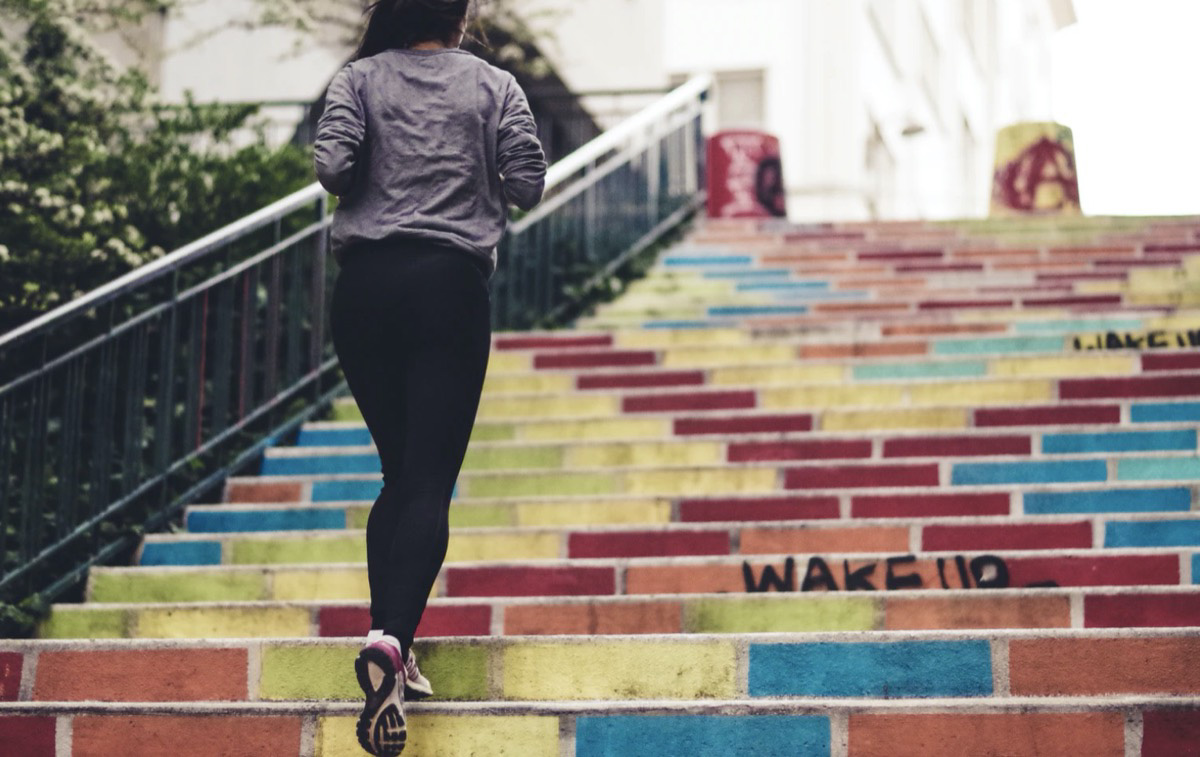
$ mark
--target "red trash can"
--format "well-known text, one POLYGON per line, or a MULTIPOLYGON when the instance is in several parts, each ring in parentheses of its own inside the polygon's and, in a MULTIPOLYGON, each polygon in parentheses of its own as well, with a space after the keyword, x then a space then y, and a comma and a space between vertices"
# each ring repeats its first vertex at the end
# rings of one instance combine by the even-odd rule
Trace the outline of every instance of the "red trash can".
POLYGON ((707 142, 708 217, 713 218, 749 219, 786 218, 786 202, 779 140, 771 134, 748 130, 728 130, 713 135, 707 142))

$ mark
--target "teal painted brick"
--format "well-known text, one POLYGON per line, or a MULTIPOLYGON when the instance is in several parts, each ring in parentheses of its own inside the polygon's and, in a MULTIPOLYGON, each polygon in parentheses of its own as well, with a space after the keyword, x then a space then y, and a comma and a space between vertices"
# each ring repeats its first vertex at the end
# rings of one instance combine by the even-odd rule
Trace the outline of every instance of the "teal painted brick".
POLYGON ((822 716, 714 716, 692 715, 672 716, 634 715, 630 716, 584 716, 577 719, 575 754, 579 757, 698 757, 702 755, 720 755, 724 757, 821 757, 830 753, 831 729, 829 718, 822 716))
POLYGON ((267 457, 262 460, 261 475, 323 475, 374 473, 380 471, 381 463, 377 453, 356 455, 329 455, 279 458, 267 457))
POLYGON ((956 361, 951 362, 898 363, 884 364, 867 363, 854 366, 853 375, 855 380, 881 380, 894 379, 899 380, 937 378, 979 378, 987 375, 987 364, 983 361, 956 361))
POLYGON ((1192 520, 1172 521, 1131 522, 1112 521, 1105 524, 1105 546, 1114 548, 1165 547, 1200 546, 1200 521, 1192 520))
POLYGON ((1131 420, 1135 423, 1180 422, 1200 422, 1200 403, 1187 402, 1179 403, 1156 403, 1134 404, 1131 408, 1131 420))
POLYGON ((1182 458, 1154 458, 1123 460, 1118 462, 1118 480, 1127 481, 1146 481, 1200 479, 1200 457, 1184 457, 1182 458))
POLYGON ((1050 454, 1061 454, 1107 452, 1172 451, 1192 451, 1197 449, 1197 432, 1193 430, 1179 430, 1177 431, 1134 431, 1099 433, 1079 433, 1047 434, 1043 439, 1043 452, 1050 454))
POLYGON ((1039 333, 1049 333, 1066 334, 1108 331, 1123 331, 1140 330, 1143 326, 1143 321, 1139 319, 1092 319, 1086 320, 1048 321, 1028 322, 1015 324, 1015 331, 1022 334, 1039 333))
POLYGON ((1097 491, 1059 492, 1029 492, 1024 494, 1024 512, 1029 515, 1058 514, 1169 512, 1189 511, 1191 507, 1192 493, 1186 488, 1166 488, 1162 489, 1128 489, 1097 491))
POLYGON ((1102 482, 1107 480, 1107 466, 1105 460, 1083 460, 1079 461, 1039 462, 960 463, 953 466, 952 485, 974 485, 1036 483, 1102 482))
POLYGON ((950 339, 937 340, 933 344, 933 355, 968 355, 1022 353, 1053 353, 1062 352, 1064 348, 1064 341, 1062 337, 1000 337, 996 338, 950 339))

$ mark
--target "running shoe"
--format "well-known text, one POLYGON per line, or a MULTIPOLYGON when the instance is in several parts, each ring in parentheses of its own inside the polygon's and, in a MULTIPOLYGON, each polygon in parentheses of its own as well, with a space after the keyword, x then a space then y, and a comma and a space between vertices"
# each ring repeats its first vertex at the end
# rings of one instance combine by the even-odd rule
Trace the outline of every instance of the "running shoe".
POLYGON ((405 666, 401 665, 399 648, 391 642, 380 640, 361 649, 355 665, 358 682, 365 696, 365 705, 357 725, 357 734, 360 744, 364 750, 378 757, 394 757, 403 751, 407 735, 404 710, 405 666))
POLYGON ((405 665, 405 698, 414 701, 428 698, 433 695, 431 684, 421 673, 417 665, 415 653, 410 649, 405 665))

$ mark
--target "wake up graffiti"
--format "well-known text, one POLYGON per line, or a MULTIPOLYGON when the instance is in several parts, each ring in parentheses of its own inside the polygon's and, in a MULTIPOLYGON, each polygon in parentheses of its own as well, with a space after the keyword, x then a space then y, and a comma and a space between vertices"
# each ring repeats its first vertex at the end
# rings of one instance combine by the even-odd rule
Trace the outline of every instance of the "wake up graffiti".
MULTIPOLYGON (((876 560, 852 560, 830 561, 818 556, 810 557, 797 585, 797 560, 788 557, 780 571, 771 565, 764 566, 757 576, 750 562, 744 562, 742 568, 746 593, 760 593, 774 591, 781 592, 889 591, 933 588, 950 589, 989 589, 1008 588, 1012 585, 1010 568, 1004 559, 993 555, 981 555, 971 558, 962 555, 934 560, 919 560, 912 554, 876 560)), ((1027 584, 1028 588, 1058 586, 1054 581, 1027 584)))
POLYGON ((1074 349, 1078 351, 1111 350, 1133 350, 1187 348, 1200 347, 1200 329, 1172 331, 1158 330, 1143 332, 1110 332, 1078 336, 1073 339, 1074 349))

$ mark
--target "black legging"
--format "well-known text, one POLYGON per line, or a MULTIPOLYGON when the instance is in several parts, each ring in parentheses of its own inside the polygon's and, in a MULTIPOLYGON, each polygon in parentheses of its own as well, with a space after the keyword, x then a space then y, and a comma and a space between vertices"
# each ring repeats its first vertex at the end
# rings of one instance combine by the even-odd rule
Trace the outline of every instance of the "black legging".
POLYGON ((332 298, 332 335, 344 374, 382 458, 383 488, 369 515, 366 533, 372 626, 399 638, 406 654, 447 551, 449 532, 448 509, 477 412, 490 350, 491 334, 489 292, 483 264, 464 252, 400 240, 348 249, 332 298))

